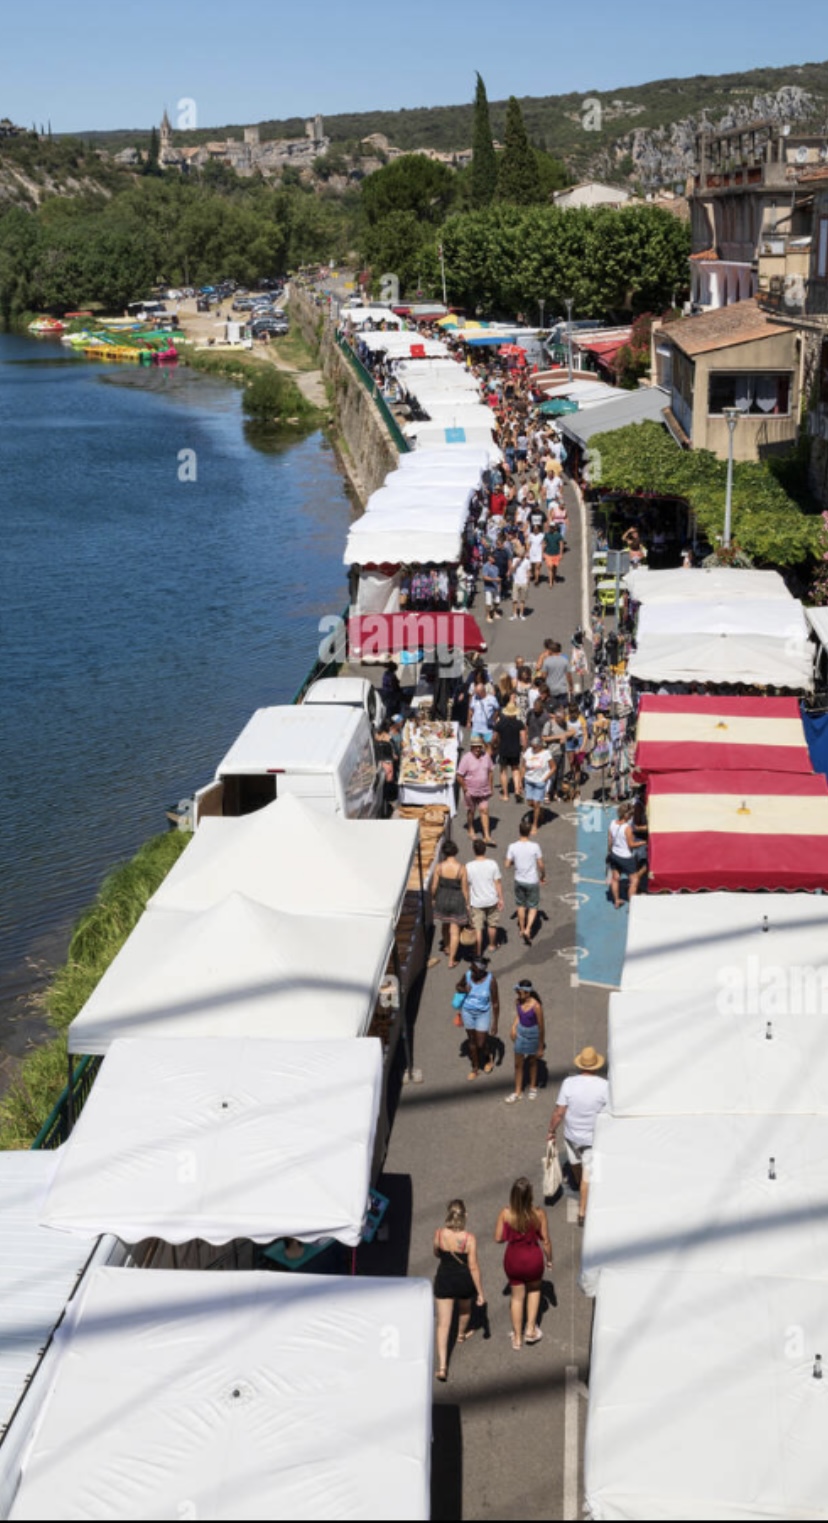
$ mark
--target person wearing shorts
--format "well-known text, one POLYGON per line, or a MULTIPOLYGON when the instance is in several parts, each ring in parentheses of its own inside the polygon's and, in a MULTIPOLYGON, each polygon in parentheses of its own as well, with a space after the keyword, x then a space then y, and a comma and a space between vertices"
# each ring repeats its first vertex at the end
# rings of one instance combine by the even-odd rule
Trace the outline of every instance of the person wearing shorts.
POLYGON ((524 554, 516 554, 512 564, 512 620, 526 620, 526 602, 530 578, 531 567, 528 557, 524 554))
POLYGON ((528 1099, 533 1100, 537 1098, 538 1059, 545 1049, 544 1013, 541 1001, 530 979, 523 979, 513 987, 516 996, 515 1015, 510 1034, 514 1044, 515 1084, 513 1093, 505 1098, 506 1103, 512 1104, 523 1099, 524 1068, 528 1065, 529 1081, 528 1099))
POLYGON ((481 575, 483 584, 485 601, 487 622, 493 624, 495 617, 502 616, 501 603, 501 584, 500 573, 490 548, 483 566, 481 575))
POLYGON ((500 917, 504 907, 501 872, 497 862, 487 857, 485 842, 476 839, 473 848, 475 858, 465 866, 469 893, 469 918, 476 937, 478 958, 482 957, 484 933, 488 936, 489 951, 495 951, 500 917))
POLYGON ((551 588, 557 580, 557 572, 563 552, 563 543, 560 529, 556 524, 547 529, 543 536, 543 555, 548 574, 548 583, 551 588))
POLYGON ((588 1045, 574 1059, 578 1073, 567 1078, 560 1089, 548 1132, 548 1140, 555 1144, 558 1125, 564 1123, 564 1140, 574 1184, 579 1191, 579 1225, 584 1226, 596 1119, 608 1104, 608 1081, 599 1074, 605 1063, 605 1057, 588 1045))
POLYGON ((492 1073, 494 1061, 488 1039, 497 1035, 499 1012, 499 998, 497 984, 493 974, 488 971, 485 962, 476 958, 470 970, 465 973, 458 984, 458 991, 466 995, 461 1012, 468 1042, 468 1048, 471 1065, 468 1080, 475 1080, 481 1072, 492 1073))
POLYGON ((523 820, 520 825, 520 839, 509 846, 505 858, 506 865, 515 868, 515 896, 519 933, 526 944, 531 946, 531 934, 538 912, 540 901, 540 886, 545 880, 545 867, 540 847, 530 839, 530 825, 528 820, 523 820))
POLYGON ((533 810, 533 818, 530 835, 537 834, 542 807, 550 780, 553 774, 552 756, 540 736, 535 736, 521 759, 521 791, 533 810))

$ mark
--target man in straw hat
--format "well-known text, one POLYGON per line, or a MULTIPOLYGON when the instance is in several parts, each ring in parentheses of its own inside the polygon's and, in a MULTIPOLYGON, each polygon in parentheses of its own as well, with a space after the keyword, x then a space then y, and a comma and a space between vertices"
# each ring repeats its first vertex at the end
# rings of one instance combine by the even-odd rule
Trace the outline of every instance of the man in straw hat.
POLYGON ((588 1193, 595 1125, 598 1115, 606 1108, 608 1101, 608 1082, 601 1074, 606 1058, 591 1046, 586 1046, 575 1058, 574 1063, 579 1072, 566 1078, 561 1086, 550 1122, 548 1140, 555 1144, 557 1129, 564 1122, 564 1140, 573 1181, 579 1192, 578 1226, 584 1225, 588 1193))

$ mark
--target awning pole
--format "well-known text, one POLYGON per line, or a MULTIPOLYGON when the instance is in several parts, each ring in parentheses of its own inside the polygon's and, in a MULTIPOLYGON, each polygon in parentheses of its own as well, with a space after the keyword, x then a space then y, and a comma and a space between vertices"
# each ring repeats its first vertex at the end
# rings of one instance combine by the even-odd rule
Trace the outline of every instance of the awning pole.
POLYGON ((70 1051, 67 1055, 67 1073, 68 1077, 67 1082, 67 1135, 71 1133, 74 1125, 75 1116, 74 1111, 73 1076, 73 1055, 70 1051))

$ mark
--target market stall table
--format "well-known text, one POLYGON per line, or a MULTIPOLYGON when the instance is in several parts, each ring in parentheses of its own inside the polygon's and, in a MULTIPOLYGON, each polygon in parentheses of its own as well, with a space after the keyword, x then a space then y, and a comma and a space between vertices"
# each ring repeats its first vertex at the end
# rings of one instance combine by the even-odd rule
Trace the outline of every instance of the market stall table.
POLYGON ((404 805, 446 805, 452 817, 456 811, 455 786, 459 747, 459 727, 455 723, 447 721, 424 721, 417 723, 408 720, 403 731, 403 747, 400 771, 400 803, 404 805))

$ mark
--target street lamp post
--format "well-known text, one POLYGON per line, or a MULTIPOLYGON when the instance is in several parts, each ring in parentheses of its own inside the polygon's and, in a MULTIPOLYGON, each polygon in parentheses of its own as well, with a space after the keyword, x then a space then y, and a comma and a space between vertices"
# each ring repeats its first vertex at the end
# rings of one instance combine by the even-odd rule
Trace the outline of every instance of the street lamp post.
POLYGON ((725 407, 723 412, 729 431, 728 455, 724 528, 723 539, 723 548, 729 548, 731 544, 733 456, 735 428, 739 418, 739 410, 735 407, 725 407))
POLYGON ((539 326, 541 330, 543 330, 544 322, 545 299, 539 299, 539 305, 540 321, 539 326))
POLYGON ((573 379, 572 333, 571 329, 572 315, 572 308, 574 303, 574 299, 570 297, 565 299, 565 303, 567 310, 567 341, 568 363, 568 379, 571 383, 573 379))

